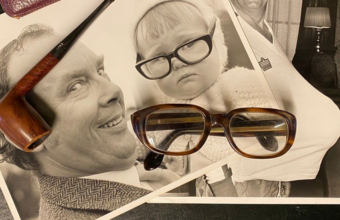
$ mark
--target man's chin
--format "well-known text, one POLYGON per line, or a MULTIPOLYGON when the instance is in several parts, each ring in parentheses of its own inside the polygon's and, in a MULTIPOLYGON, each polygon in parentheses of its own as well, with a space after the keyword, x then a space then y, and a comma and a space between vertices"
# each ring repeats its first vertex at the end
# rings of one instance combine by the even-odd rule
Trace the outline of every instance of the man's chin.
POLYGON ((137 158, 136 156, 132 156, 132 157, 122 160, 121 161, 118 165, 115 166, 119 169, 117 170, 125 170, 129 169, 134 166, 137 158))

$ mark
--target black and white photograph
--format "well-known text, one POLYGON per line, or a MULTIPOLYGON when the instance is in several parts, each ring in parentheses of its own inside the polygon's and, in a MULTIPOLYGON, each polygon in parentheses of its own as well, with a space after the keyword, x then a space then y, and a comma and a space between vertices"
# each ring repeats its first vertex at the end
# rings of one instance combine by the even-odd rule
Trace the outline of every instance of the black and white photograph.
MULTIPOLYGON (((163 196, 149 201, 153 203, 236 203, 264 203, 257 197, 271 197, 265 202, 274 203, 300 203, 315 204, 315 197, 323 199, 316 201, 320 204, 338 204, 340 195, 338 173, 340 166, 337 161, 340 144, 337 140, 339 136, 338 121, 333 119, 338 117, 337 81, 336 56, 326 63, 320 60, 331 58, 330 54, 335 53, 334 47, 325 39, 334 40, 335 27, 333 31, 333 38, 330 32, 330 12, 325 2, 311 1, 262 1, 230 0, 231 3, 243 30, 280 108, 293 113, 297 118, 297 133, 293 146, 284 156, 271 160, 250 160, 246 158, 234 162, 229 165, 230 169, 223 167, 211 172, 188 184, 192 188, 191 193, 177 197, 163 196), (321 46, 317 36, 316 28, 311 28, 306 23, 313 16, 312 10, 321 11, 326 10, 328 17, 325 21, 323 40, 321 46), (310 49, 298 50, 302 40, 309 40, 310 49), (197 199, 197 196, 202 196, 203 189, 208 192, 208 198, 197 199), (320 115, 320 111, 327 112, 322 118, 316 119, 315 115, 320 115), (301 16, 304 26, 299 28, 301 16), (309 61, 302 61, 302 57, 309 57, 309 61), (311 68, 311 72, 306 76, 307 68, 311 68), (262 23, 253 23, 261 18, 262 23), (262 66, 265 60, 269 67, 262 66), (296 46, 297 52, 292 54, 296 46), (196 199, 190 199, 193 195, 196 199), (300 42, 297 47, 296 42, 300 42)), ((329 1, 328 5, 334 8, 338 7, 336 1, 329 1)), ((225 13, 220 11, 222 7, 218 7, 220 15, 225 13)), ((209 148, 209 153, 213 152, 209 148)))
POLYGON ((336 159, 339 147, 337 142, 340 135, 340 112, 336 103, 338 91, 336 56, 336 16, 338 5, 332 1, 304 0, 295 1, 287 0, 119 0, 62 0, 58 1, 38 1, 33 8, 10 1, 0 1, 3 11, 0 17, 1 34, 0 39, 0 167, 21 219, 126 219, 134 217, 133 209, 145 203, 215 203, 290 204, 297 201, 309 204, 338 204, 340 193, 337 188, 340 166, 336 159), (15 6, 20 9, 27 7, 26 14, 11 14, 10 8, 15 6), (308 200, 309 197, 326 198, 333 197, 333 200, 308 200))

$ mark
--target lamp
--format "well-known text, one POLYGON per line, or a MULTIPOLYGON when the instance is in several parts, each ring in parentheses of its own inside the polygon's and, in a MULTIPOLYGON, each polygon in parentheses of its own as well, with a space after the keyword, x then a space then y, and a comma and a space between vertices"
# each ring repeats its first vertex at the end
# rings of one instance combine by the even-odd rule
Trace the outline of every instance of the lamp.
POLYGON ((317 44, 316 46, 317 52, 320 52, 320 38, 321 30, 325 28, 330 28, 331 26, 330 15, 329 8, 325 7, 307 7, 305 16, 304 27, 309 28, 315 28, 317 31, 317 44))

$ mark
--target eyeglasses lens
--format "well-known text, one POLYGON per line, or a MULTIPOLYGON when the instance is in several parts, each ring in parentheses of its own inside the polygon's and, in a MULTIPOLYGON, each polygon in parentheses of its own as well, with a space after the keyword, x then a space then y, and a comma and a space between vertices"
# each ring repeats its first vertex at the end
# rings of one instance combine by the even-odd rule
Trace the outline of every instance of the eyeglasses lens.
MULTIPOLYGON (((184 45, 181 47, 177 49, 177 53, 180 58, 181 59, 189 64, 197 63, 205 58, 209 55, 209 51, 210 51, 208 43, 204 40, 200 40, 194 41, 184 45)), ((153 59, 146 63, 141 66, 142 72, 150 78, 156 78, 161 77, 165 75, 170 71, 171 67, 171 62, 168 61, 166 57, 158 57, 154 59, 153 59)))
POLYGON ((160 150, 164 152, 184 152, 190 150, 196 146, 199 142, 203 134, 205 126, 205 122, 204 117, 200 111, 195 109, 181 108, 175 108, 171 109, 157 110, 146 117, 146 125, 145 129, 148 142, 155 148, 160 150))
POLYGON ((148 76, 150 78, 156 78, 161 77, 167 74, 170 70, 170 65, 168 61, 165 57, 158 57, 142 65, 141 68, 144 74, 148 76))
POLYGON ((265 156, 281 152, 284 148, 288 139, 289 131, 288 125, 286 121, 282 116, 275 114, 269 113, 249 112, 234 115, 230 121, 230 133, 232 138, 239 150, 247 154, 255 156, 265 156))
POLYGON ((207 57, 209 53, 209 47, 206 41, 202 40, 198 40, 185 45, 180 48, 179 48, 177 52, 181 59, 186 61, 189 63, 193 63, 198 62, 207 57))

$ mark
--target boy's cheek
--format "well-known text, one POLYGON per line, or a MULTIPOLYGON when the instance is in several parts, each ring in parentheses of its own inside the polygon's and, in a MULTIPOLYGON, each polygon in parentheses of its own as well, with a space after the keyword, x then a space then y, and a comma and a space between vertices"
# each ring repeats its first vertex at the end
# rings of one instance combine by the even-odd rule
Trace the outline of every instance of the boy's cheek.
POLYGON ((157 82, 157 85, 161 91, 162 92, 166 94, 172 94, 172 92, 176 90, 176 84, 175 84, 170 81, 166 82, 157 82))
POLYGON ((231 103, 229 94, 230 94, 229 88, 224 85, 227 85, 227 83, 221 79, 223 78, 221 77, 215 81, 217 82, 215 83, 211 86, 204 92, 197 97, 191 100, 190 104, 194 104, 200 106, 213 113, 224 113, 229 111, 230 109, 230 103, 231 103))

